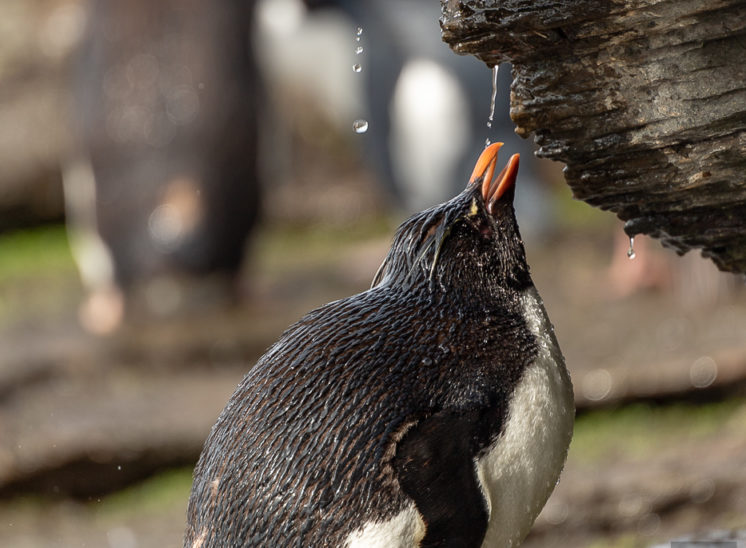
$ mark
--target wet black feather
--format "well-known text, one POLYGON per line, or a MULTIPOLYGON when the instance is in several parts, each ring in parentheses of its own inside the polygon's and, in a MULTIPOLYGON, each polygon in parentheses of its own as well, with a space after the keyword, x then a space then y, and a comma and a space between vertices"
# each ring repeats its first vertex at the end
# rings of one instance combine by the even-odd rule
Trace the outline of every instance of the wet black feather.
POLYGON ((189 505, 185 546, 342 546, 349 534, 369 522, 389 519, 414 500, 427 525, 426 546, 479 545, 486 526, 486 510, 478 495, 471 462, 500 434, 509 398, 524 369, 536 357, 536 342, 525 325, 518 296, 531 282, 509 195, 493 217, 486 213, 477 184, 448 202, 412 217, 398 229, 391 249, 368 291, 315 309, 288 329, 245 376, 213 427, 198 464, 189 505), (434 467, 451 465, 453 478, 438 484, 440 472, 423 467, 425 460, 434 467), (465 512, 447 512, 449 495, 457 505, 473 500, 465 512), (450 533, 465 542, 453 544, 438 539, 450 533))

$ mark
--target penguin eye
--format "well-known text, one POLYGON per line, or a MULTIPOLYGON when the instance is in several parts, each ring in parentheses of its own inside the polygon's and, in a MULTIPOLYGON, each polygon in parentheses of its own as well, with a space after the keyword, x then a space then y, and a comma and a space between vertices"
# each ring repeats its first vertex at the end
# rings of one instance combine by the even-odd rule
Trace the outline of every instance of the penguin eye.
POLYGON ((479 223, 477 228, 478 228, 480 234, 485 237, 491 237, 493 233, 493 229, 489 222, 485 219, 482 219, 479 223))

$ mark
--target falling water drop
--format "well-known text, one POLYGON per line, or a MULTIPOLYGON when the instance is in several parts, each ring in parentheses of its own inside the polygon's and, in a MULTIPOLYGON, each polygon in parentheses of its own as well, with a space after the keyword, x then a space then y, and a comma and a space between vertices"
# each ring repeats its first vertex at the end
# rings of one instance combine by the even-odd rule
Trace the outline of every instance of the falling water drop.
MULTIPOLYGON (((353 131, 357 134, 362 134, 367 132, 369 124, 367 120, 363 119, 357 119, 352 123, 353 131)), ((355 38, 356 42, 360 42, 363 31, 362 27, 358 26, 356 29, 356 34, 355 38)), ((359 73, 362 71, 362 67, 360 63, 354 63, 352 69, 355 73, 359 73)), ((360 44, 355 47, 355 54, 359 55, 363 52, 363 48, 360 44)))
POLYGON ((492 128, 492 123, 494 119, 495 108, 496 104, 497 86, 497 82, 499 67, 499 65, 494 65, 492 69, 492 90, 490 106, 490 111, 487 123, 487 128, 492 128))
POLYGON ((634 248, 634 237, 630 237, 629 240, 629 248, 627 252, 627 255, 630 260, 635 259, 636 255, 634 248))

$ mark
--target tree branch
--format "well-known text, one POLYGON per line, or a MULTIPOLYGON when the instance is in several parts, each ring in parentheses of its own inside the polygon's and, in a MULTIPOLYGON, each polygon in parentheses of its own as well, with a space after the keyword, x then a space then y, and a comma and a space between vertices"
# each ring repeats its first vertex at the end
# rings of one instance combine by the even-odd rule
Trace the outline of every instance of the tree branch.
POLYGON ((572 0, 443 0, 442 37, 459 54, 473 54, 490 66, 507 60, 515 64, 510 113, 521 135, 535 134, 540 156, 566 162, 565 176, 575 195, 594 206, 614 211, 624 221, 627 234, 647 233, 681 253, 698 247, 723 270, 746 273, 746 3, 742 0, 636 0, 624 1, 572 0))

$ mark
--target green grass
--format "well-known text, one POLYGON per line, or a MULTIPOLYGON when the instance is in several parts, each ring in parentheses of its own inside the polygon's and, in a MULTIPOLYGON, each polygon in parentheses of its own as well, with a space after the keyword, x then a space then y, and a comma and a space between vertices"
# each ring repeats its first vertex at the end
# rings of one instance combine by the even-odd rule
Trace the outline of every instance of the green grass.
POLYGON ((46 276, 72 272, 75 267, 69 245, 65 227, 61 225, 55 225, 26 230, 0 234, 0 284, 7 283, 30 277, 46 276))
POLYGON ((746 400, 734 398, 723 402, 701 405, 676 404, 668 406, 656 406, 645 404, 636 404, 617 409, 595 411, 579 417, 576 422, 575 431, 570 451, 570 458, 587 461, 597 459, 612 454, 640 457, 654 453, 674 440, 700 439, 726 428, 740 428, 746 413, 746 400))
POLYGON ((602 211, 580 200, 573 197, 571 189, 565 184, 553 186, 554 191, 552 195, 553 201, 554 212, 562 229, 568 230, 596 229, 614 226, 615 220, 615 216, 609 212, 602 211))
POLYGON ((74 310, 79 297, 80 283, 68 242, 65 226, 58 225, 0 234, 0 328, 31 322, 37 326, 41 320, 59 319, 69 314, 69 310, 74 310))
POLYGON ((191 487, 192 481, 192 467, 186 467, 166 471, 116 493, 103 497, 100 502, 92 503, 92 509, 103 519, 111 517, 120 518, 124 515, 140 515, 144 513, 156 513, 166 508, 178 505, 186 505, 191 487))
POLYGON ((253 239, 254 249, 250 251, 250 257, 260 260, 270 271, 281 270, 299 265, 307 267, 329 266, 341 252, 362 243, 382 239, 391 240, 397 224, 388 217, 376 217, 361 220, 361 222, 354 225, 344 226, 317 224, 307 226, 274 224, 261 229, 253 239))
POLYGON ((397 224, 391 218, 384 216, 363 218, 359 223, 344 226, 332 224, 293 225, 274 223, 263 228, 256 239, 258 244, 272 247, 274 252, 296 251, 301 248, 309 252, 320 249, 334 248, 335 246, 352 244, 367 240, 388 236, 392 237, 397 224))

